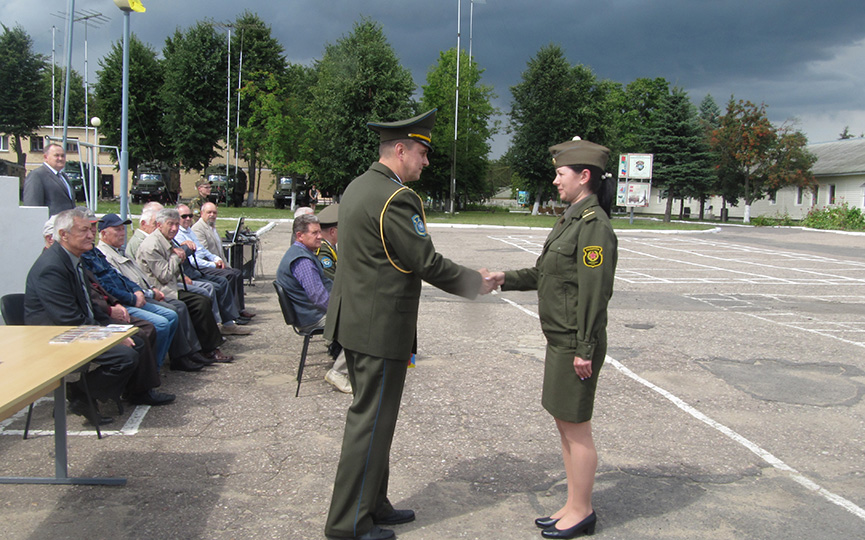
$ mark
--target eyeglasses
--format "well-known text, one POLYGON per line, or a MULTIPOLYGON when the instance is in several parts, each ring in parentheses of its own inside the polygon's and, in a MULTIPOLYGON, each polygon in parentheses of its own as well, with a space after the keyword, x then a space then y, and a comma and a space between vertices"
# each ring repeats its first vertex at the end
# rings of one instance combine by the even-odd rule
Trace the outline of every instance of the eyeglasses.
POLYGON ((182 214, 179 216, 183 219, 189 219, 194 217, 194 214, 190 214, 182 214))

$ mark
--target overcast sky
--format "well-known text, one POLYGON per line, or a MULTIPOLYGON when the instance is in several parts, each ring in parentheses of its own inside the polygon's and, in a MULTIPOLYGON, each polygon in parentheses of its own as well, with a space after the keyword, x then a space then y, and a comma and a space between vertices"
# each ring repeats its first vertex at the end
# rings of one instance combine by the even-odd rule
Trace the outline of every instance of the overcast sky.
MULTIPOLYGON (((588 0, 489 0, 473 2, 472 53, 484 73, 483 83, 493 86, 499 97, 494 104, 507 114, 511 103, 510 87, 518 83, 528 62, 545 44, 561 45, 570 63, 588 65, 596 75, 625 84, 639 77, 662 77, 686 90, 696 105, 710 92, 722 110, 730 96, 768 105, 769 118, 776 124, 794 120, 812 143, 834 140, 846 125, 857 136, 865 132, 865 6, 861 0, 588 0)), ((131 31, 160 51, 168 34, 207 18, 220 22, 233 21, 245 8, 256 13, 270 25, 290 62, 308 64, 321 57, 325 46, 352 32, 353 24, 364 15, 379 23, 404 66, 410 69, 418 86, 425 84, 427 70, 436 62, 440 51, 456 46, 458 0, 247 0, 243 2, 220 2, 196 0, 142 0, 148 12, 131 14, 131 31)), ((52 25, 56 27, 56 53, 60 66, 64 61, 66 0, 4 0, 0 20, 6 26, 21 25, 33 39, 36 51, 50 56, 52 49, 52 25)), ((74 9, 81 13, 101 13, 111 21, 88 29, 89 81, 95 83, 98 59, 106 54, 112 42, 122 39, 122 14, 110 0, 76 0, 74 9)), ((84 73, 84 25, 80 22, 75 24, 72 67, 84 73)), ((469 49, 471 0, 462 0, 461 48, 469 49)), ((493 144, 493 157, 498 157, 507 147, 507 135, 500 135, 493 144)))

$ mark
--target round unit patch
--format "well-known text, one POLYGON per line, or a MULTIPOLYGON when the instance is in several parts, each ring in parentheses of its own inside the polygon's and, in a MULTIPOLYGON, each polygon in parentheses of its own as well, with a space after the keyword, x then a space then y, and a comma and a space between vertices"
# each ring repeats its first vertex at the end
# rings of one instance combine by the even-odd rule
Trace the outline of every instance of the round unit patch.
POLYGON ((584 248, 584 264, 588 267, 593 268, 597 267, 601 265, 603 261, 603 256, 602 254, 603 248, 599 246, 589 246, 584 248))
POLYGON ((324 269, 332 268, 334 265, 334 261, 328 256, 326 256, 319 259, 324 269))
POLYGON ((412 218, 412 223, 413 221, 415 231, 419 236, 423 237, 427 236, 427 233, 424 222, 419 214, 415 214, 412 218))

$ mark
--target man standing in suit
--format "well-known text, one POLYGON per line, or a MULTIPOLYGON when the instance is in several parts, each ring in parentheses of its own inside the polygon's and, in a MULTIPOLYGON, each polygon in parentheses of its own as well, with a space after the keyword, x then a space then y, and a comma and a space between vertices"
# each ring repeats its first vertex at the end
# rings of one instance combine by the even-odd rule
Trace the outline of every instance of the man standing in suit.
POLYGON ((421 284, 425 281, 447 292, 469 298, 490 292, 495 285, 486 275, 454 263, 436 252, 426 228, 422 201, 418 195, 402 184, 418 180, 422 170, 427 164, 435 115, 433 111, 400 122, 367 124, 380 135, 379 159, 368 171, 351 182, 341 199, 339 219, 342 225, 339 264, 328 307, 325 337, 343 345, 355 396, 347 414, 342 448, 325 533, 329 537, 380 540, 394 537, 394 531, 378 527, 414 521, 413 510, 395 510, 387 498, 389 454, 409 360, 416 347, 416 333, 421 284))
MULTIPOLYGON (((92 248, 95 235, 86 211, 82 208, 61 212, 55 220, 55 243, 43 251, 28 273, 25 292, 25 323, 29 325, 46 325, 71 326, 100 324, 101 313, 90 303, 90 291, 79 256, 92 248)), ((93 360, 99 367, 82 374, 94 399, 118 399, 135 373, 139 362, 139 355, 133 348, 133 341, 128 338, 122 344, 116 345, 93 360)), ((76 413, 87 409, 79 404, 85 393, 80 382, 71 386, 69 398, 76 413)), ((94 423, 100 420, 90 418, 94 423)))
POLYGON ((60 145, 52 143, 45 147, 43 155, 44 162, 42 166, 30 172, 26 178, 23 193, 22 202, 23 206, 48 206, 50 217, 58 213, 75 207, 74 192, 63 171, 66 163, 66 153, 60 145))

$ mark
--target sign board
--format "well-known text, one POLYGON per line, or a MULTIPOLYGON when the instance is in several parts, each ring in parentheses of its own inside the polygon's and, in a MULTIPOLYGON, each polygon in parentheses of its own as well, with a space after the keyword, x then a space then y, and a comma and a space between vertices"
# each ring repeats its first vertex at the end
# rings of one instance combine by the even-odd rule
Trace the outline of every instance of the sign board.
POLYGON ((651 189, 651 182, 632 181, 618 182, 617 199, 617 205, 631 207, 648 207, 651 189))
POLYGON ((641 179, 648 180, 652 178, 653 154, 627 154, 627 160, 626 177, 630 179, 641 179))

